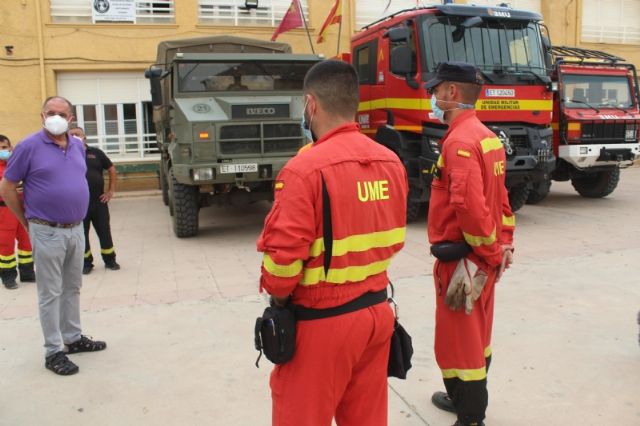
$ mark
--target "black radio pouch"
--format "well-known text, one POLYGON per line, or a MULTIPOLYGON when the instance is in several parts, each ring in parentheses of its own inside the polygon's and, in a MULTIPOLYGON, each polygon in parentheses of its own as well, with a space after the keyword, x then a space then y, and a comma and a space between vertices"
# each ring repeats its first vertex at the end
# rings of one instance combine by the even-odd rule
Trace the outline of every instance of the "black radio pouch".
POLYGON ((259 367, 259 361, 263 353, 269 360, 275 364, 284 364, 293 358, 296 340, 296 322, 294 314, 290 304, 285 307, 270 306, 265 309, 262 316, 256 319, 254 340, 256 350, 260 351, 260 355, 256 361, 256 367, 259 367))

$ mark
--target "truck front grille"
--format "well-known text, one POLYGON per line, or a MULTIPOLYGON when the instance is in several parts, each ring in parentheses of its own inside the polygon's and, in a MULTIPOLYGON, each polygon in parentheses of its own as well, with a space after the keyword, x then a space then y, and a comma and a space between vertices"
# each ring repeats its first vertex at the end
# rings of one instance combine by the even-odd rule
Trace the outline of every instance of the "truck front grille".
POLYGON ((227 125, 220 127, 219 145, 221 154, 226 155, 251 155, 274 154, 291 154, 295 153, 302 143, 302 133, 299 123, 261 123, 259 124, 227 125))
POLYGON ((609 122, 581 122, 581 143, 587 144, 608 143, 624 143, 635 142, 636 138, 626 138, 627 129, 637 135, 638 126, 633 122, 629 122, 620 120, 609 122))

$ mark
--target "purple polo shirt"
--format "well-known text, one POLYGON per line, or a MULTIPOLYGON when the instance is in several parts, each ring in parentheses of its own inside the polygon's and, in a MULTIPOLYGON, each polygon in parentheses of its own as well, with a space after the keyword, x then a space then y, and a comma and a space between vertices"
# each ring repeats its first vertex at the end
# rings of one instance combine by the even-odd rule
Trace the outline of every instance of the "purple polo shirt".
POLYGON ((15 146, 8 162, 4 177, 11 182, 23 181, 24 189, 25 215, 27 219, 36 218, 52 222, 68 224, 84 220, 87 211, 89 200, 89 192, 86 177, 86 169, 85 153, 82 141, 78 138, 67 135, 67 148, 65 152, 49 138, 46 132, 42 130, 29 136, 15 146))

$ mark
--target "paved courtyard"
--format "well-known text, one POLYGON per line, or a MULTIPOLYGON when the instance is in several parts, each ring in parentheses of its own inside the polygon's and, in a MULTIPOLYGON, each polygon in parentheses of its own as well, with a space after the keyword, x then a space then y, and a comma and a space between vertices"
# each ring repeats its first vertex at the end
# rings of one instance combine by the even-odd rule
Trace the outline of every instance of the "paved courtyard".
MULTIPOLYGON (((111 203, 112 227, 121 272, 106 271, 99 260, 93 273, 85 278, 82 292, 83 332, 108 342, 108 349, 100 353, 72 355, 81 372, 72 377, 58 377, 45 369, 34 284, 25 284, 13 292, 0 288, 0 425, 201 425, 257 426, 270 425, 269 362, 263 358, 259 370, 254 366, 253 323, 267 302, 256 292, 261 255, 255 251, 255 241, 271 204, 261 203, 240 207, 210 207, 200 211, 201 231, 195 239, 174 238, 168 212, 157 193, 119 194, 111 203)), ((592 200, 579 197, 568 183, 554 183, 550 197, 537 206, 525 206, 517 215, 515 263, 497 287, 492 366, 489 375, 490 404, 486 421, 488 425, 640 425, 640 353, 636 315, 640 307, 640 167, 623 171, 620 187, 608 198, 592 200)), ((428 402, 432 392, 443 388, 432 350, 434 309, 431 259, 426 241, 426 220, 408 226, 406 247, 393 261, 390 273, 398 293, 401 321, 414 338, 414 366, 407 381, 389 379, 389 425, 452 425, 455 416, 439 411, 428 402)), ((97 239, 92 235, 93 256, 99 255, 97 239)))

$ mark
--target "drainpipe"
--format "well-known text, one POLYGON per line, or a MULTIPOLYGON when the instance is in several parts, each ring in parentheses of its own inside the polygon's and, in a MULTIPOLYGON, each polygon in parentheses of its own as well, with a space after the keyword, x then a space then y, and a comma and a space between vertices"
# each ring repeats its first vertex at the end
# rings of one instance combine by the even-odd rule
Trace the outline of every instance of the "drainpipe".
POLYGON ((44 55, 43 25, 42 20, 40 4, 40 0, 35 0, 34 2, 36 6, 36 16, 38 36, 38 54, 39 58, 40 78, 41 102, 42 104, 46 98, 46 80, 45 76, 44 55))

